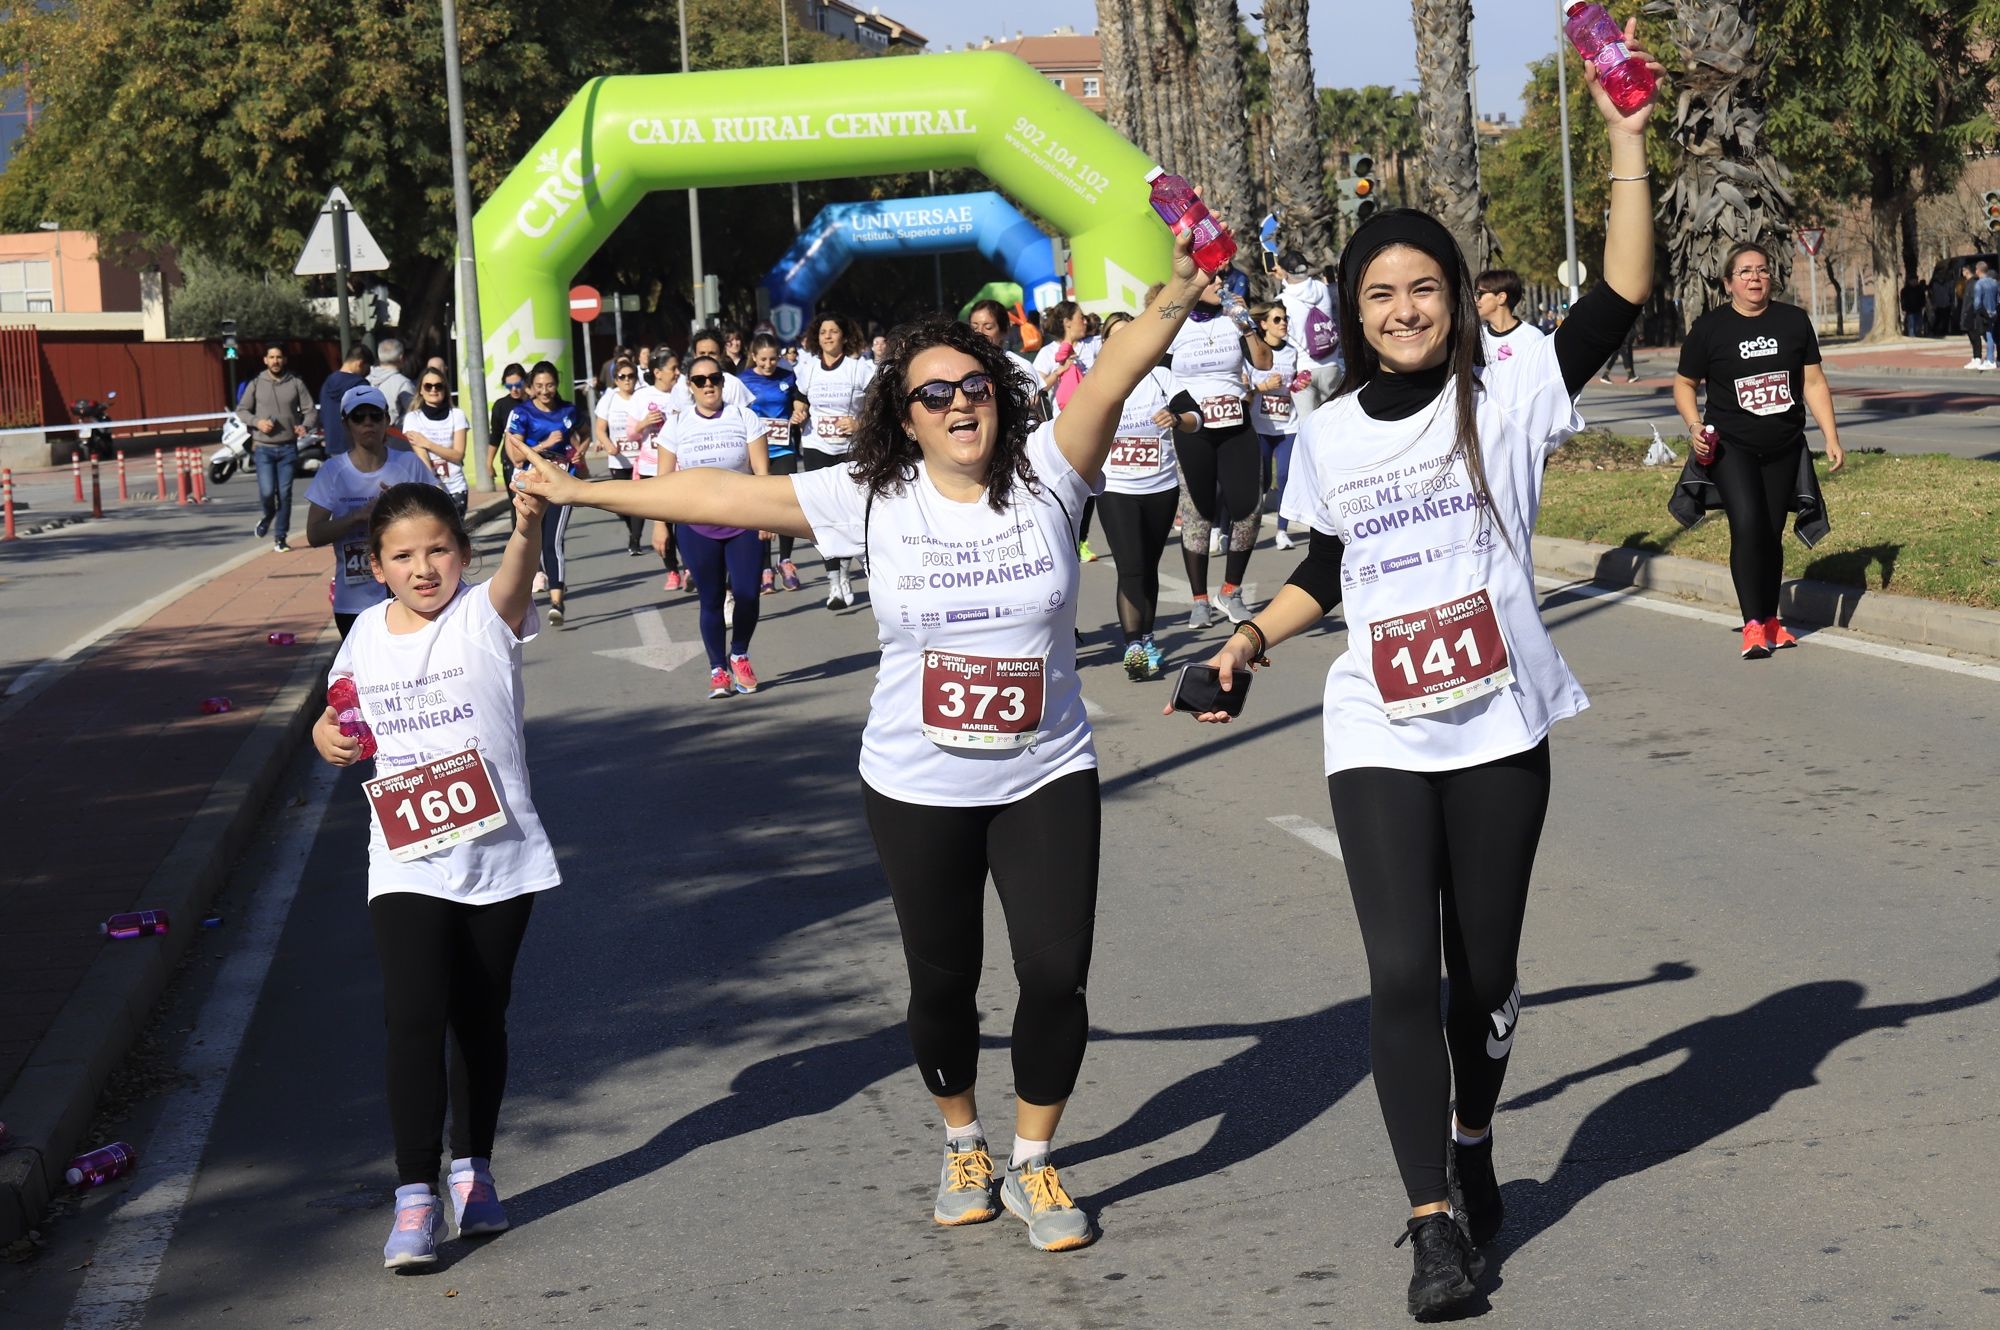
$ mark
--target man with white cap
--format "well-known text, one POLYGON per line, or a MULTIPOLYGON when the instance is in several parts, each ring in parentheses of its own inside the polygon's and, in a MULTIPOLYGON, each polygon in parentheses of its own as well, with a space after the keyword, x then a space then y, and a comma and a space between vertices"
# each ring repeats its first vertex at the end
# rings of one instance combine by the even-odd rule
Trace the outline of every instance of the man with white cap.
POLYGON ((390 487, 404 482, 439 483, 430 467, 409 450, 387 448, 388 402, 383 392, 371 383, 351 387, 341 397, 340 414, 350 441, 349 450, 325 461, 308 490, 307 540, 312 547, 334 546, 333 603, 335 621, 344 638, 359 614, 387 596, 387 589, 374 579, 370 556, 369 525, 377 497, 390 487))

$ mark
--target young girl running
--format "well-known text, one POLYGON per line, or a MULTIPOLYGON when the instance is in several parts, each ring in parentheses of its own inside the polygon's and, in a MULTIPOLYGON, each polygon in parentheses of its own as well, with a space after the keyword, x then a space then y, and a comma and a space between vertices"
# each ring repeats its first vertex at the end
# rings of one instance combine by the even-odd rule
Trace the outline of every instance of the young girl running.
MULTIPOLYGON (((1313 413, 1296 447, 1282 511, 1311 528, 1309 551, 1285 587, 1212 658, 1224 690, 1279 643, 1310 628, 1344 597, 1349 646, 1327 672, 1322 739, 1330 800, 1369 971, 1371 1060, 1380 1106, 1410 1209, 1402 1237, 1414 1250, 1407 1305, 1412 1316, 1431 1316, 1471 1297, 1504 1214, 1490 1127, 1522 1012, 1518 958, 1532 870, 1551 791, 1550 728, 1588 703, 1540 617, 1531 543, 1547 458, 1583 424, 1573 400, 1626 334, 1652 287, 1654 247, 1644 139, 1651 105, 1621 113, 1587 65, 1586 81, 1608 129, 1611 202, 1600 285, 1581 299, 1556 334, 1496 367, 1484 366, 1472 278, 1452 234, 1429 214, 1401 208, 1378 214, 1355 231, 1340 258, 1339 318, 1351 374, 1338 397, 1313 413), (1438 996, 1440 957, 1451 982, 1442 1029, 1438 996)), ((1635 57, 1648 60, 1629 24, 1626 39, 1635 57)))
MULTIPOLYGON (((449 1190, 458 1234, 498 1233, 508 1227, 490 1165, 508 1067, 506 1016, 513 970, 536 894, 561 881, 553 851, 531 801, 523 733, 522 646, 539 631, 531 590, 547 503, 534 495, 515 494, 516 523, 495 576, 483 585, 462 580, 473 548, 453 501, 435 486, 405 483, 389 488, 376 503, 368 527, 368 566, 392 598, 360 614, 328 676, 350 681, 378 745, 369 796, 374 813, 369 845, 368 912, 383 981, 387 1028, 386 1080, 398 1178, 395 1219, 382 1256, 387 1269, 435 1263, 444 1222, 435 1189, 447 1103, 451 1109, 449 1190)), ((361 753, 328 706, 312 731, 317 752, 335 767, 353 765, 361 753)))
MULTIPOLYGON (((793 475, 799 470, 798 429, 808 418, 808 407, 791 370, 782 363, 780 344, 774 334, 759 332, 749 342, 749 362, 740 376, 752 398, 752 411, 765 422, 767 455, 770 475, 793 475)), ((762 592, 774 592, 781 576, 784 590, 797 591, 801 585, 793 555, 795 538, 787 533, 776 536, 778 564, 773 567, 769 540, 766 544, 762 592)))

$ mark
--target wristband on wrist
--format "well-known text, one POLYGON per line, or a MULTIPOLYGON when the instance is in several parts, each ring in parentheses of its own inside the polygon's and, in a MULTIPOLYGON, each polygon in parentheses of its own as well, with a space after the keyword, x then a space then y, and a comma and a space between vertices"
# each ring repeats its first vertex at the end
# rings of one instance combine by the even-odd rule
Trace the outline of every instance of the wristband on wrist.
POLYGON ((1248 633, 1254 636, 1255 641, 1251 663, 1260 666, 1268 666, 1270 662, 1267 655, 1268 639, 1259 626, 1252 620, 1246 619, 1235 625, 1234 633, 1248 633))
POLYGON ((1648 181, 1650 177, 1649 172, 1636 175, 1620 175, 1613 173, 1608 176, 1609 180, 1616 182, 1648 181))

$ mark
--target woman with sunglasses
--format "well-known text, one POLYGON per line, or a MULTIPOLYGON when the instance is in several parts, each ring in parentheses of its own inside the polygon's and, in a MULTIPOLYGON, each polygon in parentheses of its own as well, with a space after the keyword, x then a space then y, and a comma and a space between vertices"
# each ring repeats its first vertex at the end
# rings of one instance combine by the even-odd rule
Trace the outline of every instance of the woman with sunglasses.
POLYGON ((911 985, 908 1024, 919 1072, 946 1125, 933 1220, 951 1226, 993 1219, 1001 1205, 1026 1222, 1032 1246, 1057 1252, 1087 1245, 1093 1232, 1050 1164, 1050 1145, 1077 1080, 1089 1028, 1085 994, 1093 941, 1101 816, 1095 749, 1076 670, 1074 636, 1080 575, 1073 524, 1085 498, 1100 486, 1124 405, 1207 286, 1182 237, 1175 243, 1174 278, 1153 307, 1109 342, 1059 420, 1035 426, 1027 392, 1001 349, 963 324, 938 318, 900 329, 861 407, 846 464, 783 479, 704 471, 664 476, 647 485, 586 487, 538 461, 530 492, 620 512, 791 532, 837 554, 868 552, 876 566, 871 601, 883 653, 861 749, 862 801, 896 906, 911 985), (984 890, 989 871, 1003 903, 1020 991, 1012 1032, 1016 1135, 995 1205, 995 1170, 976 1102, 984 890))
MULTIPOLYGON (((1289 313, 1281 301, 1273 301, 1256 311, 1263 342, 1270 347, 1273 362, 1269 370, 1250 374, 1250 420, 1258 438, 1260 458, 1260 494, 1270 498, 1274 507, 1285 486, 1296 427, 1293 394, 1297 384, 1298 356, 1295 348, 1289 341, 1289 313)), ((1294 548, 1282 514, 1277 523, 1277 549, 1294 548)))
POLYGON ((447 379, 442 371, 428 368, 420 376, 413 408, 403 418, 399 426, 415 454, 429 465, 463 517, 468 503, 468 488, 463 468, 470 428, 461 410, 450 403, 447 379))
POLYGON ((1201 406, 1201 429, 1176 438, 1182 482, 1182 549, 1186 575, 1193 593, 1190 627, 1204 630, 1222 616, 1236 623, 1250 616, 1240 594, 1259 523, 1258 444, 1247 417, 1245 374, 1267 375, 1273 364, 1272 349, 1263 336, 1247 336, 1221 311, 1220 284, 1206 289, 1201 302, 1176 335, 1170 349, 1170 366, 1179 384, 1201 406), (1218 608, 1212 607, 1208 593, 1210 539, 1225 506, 1232 519, 1218 608))
MULTIPOLYGON (((749 661, 748 647, 759 618, 759 577, 765 566, 764 542, 759 527, 692 521, 679 524, 678 537, 700 600, 699 623, 710 666, 709 697, 715 699, 758 692, 759 682, 749 661), (725 615, 725 598, 733 598, 733 611, 725 615)), ((702 355, 689 359, 684 380, 691 392, 691 407, 671 417, 656 444, 661 477, 700 467, 761 476, 769 474, 765 421, 747 408, 723 402, 724 369, 717 357, 702 355)))
POLYGON ((498 466, 503 486, 511 485, 514 463, 504 444, 508 422, 515 408, 527 399, 527 372, 522 364, 515 362, 507 365, 501 375, 502 393, 493 401, 489 414, 489 440, 496 441, 501 445, 494 448, 494 459, 498 466))
MULTIPOLYGON (((818 354, 803 356, 795 372, 799 390, 807 397, 811 427, 802 433, 802 469, 808 473, 844 464, 868 386, 878 372, 878 366, 855 356, 856 343, 850 340, 847 321, 835 314, 821 313, 812 326, 811 337, 818 354)), ((822 547, 829 587, 827 608, 838 611, 852 606, 856 600, 844 558, 828 555, 822 547)))
MULTIPOLYGON (((611 389, 599 397, 594 415, 594 431, 597 447, 606 457, 611 480, 629 480, 635 478, 635 463, 649 430, 655 433, 667 418, 662 406, 649 400, 650 394, 641 391, 638 366, 632 358, 619 358, 612 367, 611 389)), ((640 556, 643 519, 627 518, 628 556, 640 556)))
MULTIPOLYGON (((516 406, 507 423, 504 446, 518 468, 534 455, 564 465, 574 475, 588 475, 580 449, 589 441, 578 408, 560 396, 560 370, 550 361, 539 361, 529 374, 529 399, 516 406)), ((550 601, 549 624, 558 630, 563 629, 566 588, 565 539, 572 511, 564 506, 549 514, 541 525, 541 571, 546 580, 550 601)))

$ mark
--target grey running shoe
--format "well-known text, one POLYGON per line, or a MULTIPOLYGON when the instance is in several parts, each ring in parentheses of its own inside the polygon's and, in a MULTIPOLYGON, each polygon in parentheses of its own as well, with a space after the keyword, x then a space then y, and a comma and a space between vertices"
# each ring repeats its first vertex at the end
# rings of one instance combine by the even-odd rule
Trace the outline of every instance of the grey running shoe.
POLYGON ((1235 589, 1220 595, 1217 605, 1218 611, 1232 623, 1241 623, 1250 619, 1252 614, 1245 604, 1240 589, 1235 589))
POLYGON ((1046 1154, 1007 1169, 1001 1190, 1001 1199, 1008 1211, 1027 1224, 1031 1245, 1041 1251, 1066 1251, 1089 1245, 1094 1236, 1089 1219, 1068 1196, 1046 1154))
POLYGON ((1189 627, 1198 630, 1207 628, 1215 622, 1216 616, 1211 603, 1207 598, 1194 600, 1188 623, 1189 627))
POLYGON ((993 1198, 993 1163, 983 1138, 969 1137, 947 1142, 934 1210, 934 1221, 941 1226, 957 1226, 989 1221, 999 1214, 993 1198))

